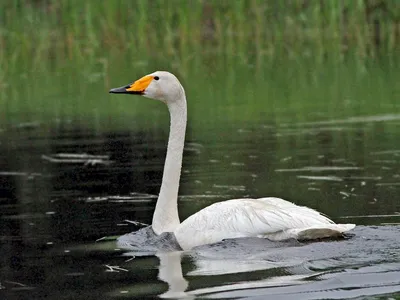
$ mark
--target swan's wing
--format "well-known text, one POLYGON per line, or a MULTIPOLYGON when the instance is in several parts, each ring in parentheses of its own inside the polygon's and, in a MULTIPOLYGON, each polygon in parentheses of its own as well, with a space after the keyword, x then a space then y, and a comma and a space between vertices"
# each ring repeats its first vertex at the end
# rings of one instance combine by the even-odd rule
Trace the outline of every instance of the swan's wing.
MULTIPOLYGON (((290 208, 295 207, 299 207, 299 206, 293 203, 283 199, 275 197, 264 197, 266 198, 251 199, 247 199, 249 200, 260 201, 266 204, 275 206, 276 207, 285 208, 289 207, 290 208)), ((238 199, 241 200, 247 200, 245 199, 238 199)))
POLYGON ((315 210, 308 207, 303 206, 299 206, 291 202, 284 200, 280 198, 272 197, 267 197, 265 198, 253 199, 257 201, 261 201, 267 205, 273 206, 275 209, 290 212, 294 218, 294 216, 300 216, 304 222, 306 217, 309 221, 314 222, 318 220, 319 222, 328 223, 334 224, 334 222, 325 215, 315 210))
POLYGON ((188 249, 198 245, 217 242, 224 239, 242 237, 266 237, 275 240, 281 240, 291 238, 317 238, 329 236, 343 232, 353 228, 345 225, 336 224, 325 216, 310 208, 298 206, 287 201, 277 198, 262 198, 258 199, 237 199, 216 203, 205 208, 185 220, 174 232, 179 243, 183 249, 188 249))
POLYGON ((356 224, 336 224, 325 215, 313 209, 306 207, 297 205, 291 202, 279 198, 269 197, 265 198, 256 199, 270 205, 275 205, 290 214, 293 221, 302 221, 296 227, 272 234, 265 234, 264 236, 274 240, 281 240, 289 238, 306 239, 313 239, 336 236, 341 234, 354 228, 356 224), (305 227, 301 227, 302 223, 305 227))

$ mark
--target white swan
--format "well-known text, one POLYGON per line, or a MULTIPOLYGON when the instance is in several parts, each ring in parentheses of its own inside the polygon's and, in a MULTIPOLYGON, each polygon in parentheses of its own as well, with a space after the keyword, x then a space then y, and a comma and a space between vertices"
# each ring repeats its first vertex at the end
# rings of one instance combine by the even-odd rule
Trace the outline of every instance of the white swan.
POLYGON ((244 237, 262 237, 274 240, 282 240, 291 238, 302 239, 315 239, 333 236, 339 236, 343 233, 354 228, 355 224, 337 224, 313 209, 299 206, 279 198, 241 199, 229 200, 213 204, 192 215, 180 224, 177 201, 187 118, 187 109, 185 91, 177 78, 171 73, 164 71, 157 71, 145 76, 131 84, 119 88, 111 89, 109 93, 135 94, 162 101, 167 105, 170 113, 170 132, 168 146, 161 187, 152 222, 152 227, 155 233, 159 235, 164 232, 173 232, 182 249, 189 249, 199 245, 218 242, 224 239, 244 237))

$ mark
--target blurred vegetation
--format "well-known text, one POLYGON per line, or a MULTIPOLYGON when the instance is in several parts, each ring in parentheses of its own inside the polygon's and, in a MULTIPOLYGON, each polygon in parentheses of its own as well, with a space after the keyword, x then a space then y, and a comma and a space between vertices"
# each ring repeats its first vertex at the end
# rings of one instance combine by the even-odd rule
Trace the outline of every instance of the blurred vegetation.
POLYGON ((310 0, 234 0, 137 0, 133 1, 63 0, 5 0, 0 3, 0 67, 2 75, 20 66, 36 68, 48 67, 57 62, 88 62, 100 59, 106 65, 108 55, 118 55, 122 53, 140 53, 149 57, 167 57, 184 66, 193 56, 216 55, 233 56, 238 59, 260 64, 262 60, 280 57, 296 59, 303 57, 312 57, 319 62, 329 58, 341 61, 347 53, 352 53, 361 59, 378 56, 379 54, 394 55, 400 50, 400 0, 336 0, 332 1, 310 0))
MULTIPOLYGON (((99 120, 111 114, 131 116, 140 111, 140 103, 136 101, 118 101, 111 105, 105 94, 110 87, 124 84, 156 69, 167 69, 179 75, 191 99, 189 106, 197 106, 191 117, 202 121, 212 102, 212 113, 222 113, 248 120, 279 112, 294 113, 302 120, 308 119, 311 111, 328 111, 332 116, 343 117, 397 108, 395 100, 398 93, 396 72, 400 50, 400 0, 193 0, 137 0, 133 1, 111 0, 2 0, 0 6, 0 108, 6 119, 24 113, 25 120, 34 119, 33 113, 60 119, 67 115, 85 119, 89 117, 99 120), (240 114, 233 113, 238 106, 243 108, 240 114), (188 84, 188 78, 195 79, 196 85, 188 84), (385 103, 375 100, 384 97, 385 103)), ((148 116, 134 115, 147 120, 148 116)))

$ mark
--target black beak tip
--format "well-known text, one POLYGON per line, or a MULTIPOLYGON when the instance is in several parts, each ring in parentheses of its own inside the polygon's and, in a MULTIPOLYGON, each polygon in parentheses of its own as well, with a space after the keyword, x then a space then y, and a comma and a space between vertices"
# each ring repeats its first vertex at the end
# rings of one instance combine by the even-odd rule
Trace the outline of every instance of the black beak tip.
POLYGON ((118 88, 114 88, 109 90, 109 93, 126 93, 126 91, 125 87, 120 87, 118 88))
POLYGON ((124 94, 129 94, 142 95, 145 93, 142 91, 127 91, 127 89, 131 86, 127 85, 129 86, 126 86, 115 88, 109 90, 109 93, 124 94))

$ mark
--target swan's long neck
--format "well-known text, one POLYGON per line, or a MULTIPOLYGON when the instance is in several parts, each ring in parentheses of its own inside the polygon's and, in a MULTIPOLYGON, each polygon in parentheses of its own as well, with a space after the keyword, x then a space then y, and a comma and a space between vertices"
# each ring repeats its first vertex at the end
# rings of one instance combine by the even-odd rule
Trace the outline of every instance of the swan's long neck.
POLYGON ((179 182, 181 173, 182 161, 187 118, 187 111, 185 94, 182 88, 180 99, 168 104, 168 108, 170 113, 170 131, 166 158, 164 168, 162 183, 154 214, 153 216, 152 227, 156 234, 160 234, 163 232, 172 232, 179 226, 180 222, 178 212, 178 205, 177 201, 178 197, 179 182))

